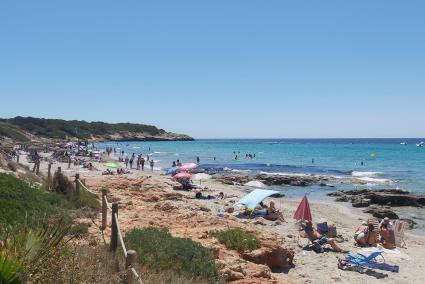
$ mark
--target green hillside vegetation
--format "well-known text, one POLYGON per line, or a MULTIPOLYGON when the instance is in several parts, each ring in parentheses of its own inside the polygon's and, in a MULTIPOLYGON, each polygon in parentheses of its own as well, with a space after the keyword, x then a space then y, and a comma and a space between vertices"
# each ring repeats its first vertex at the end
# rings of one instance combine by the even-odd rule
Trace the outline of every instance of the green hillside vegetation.
POLYGON ((46 192, 38 188, 32 188, 26 183, 12 176, 0 172, 0 226, 9 225, 18 225, 43 219, 58 211, 57 208, 65 205, 66 201, 61 198, 54 193, 46 192))
POLYGON ((50 138, 64 139, 67 137, 73 137, 81 139, 88 139, 94 136, 110 135, 117 133, 126 133, 130 132, 137 133, 143 133, 150 136, 155 136, 165 134, 166 131, 150 125, 127 123, 121 123, 113 124, 101 122, 90 122, 73 120, 69 121, 58 119, 50 119, 27 117, 21 117, 19 116, 11 119, 0 119, 0 134, 8 137, 13 136, 23 138, 19 132, 19 129, 21 129, 35 135, 50 138))
POLYGON ((150 271, 158 273, 168 273, 185 277, 199 283, 215 283, 220 282, 220 276, 211 251, 207 248, 198 243, 186 238, 173 237, 167 230, 150 227, 141 229, 134 229, 127 233, 124 240, 128 246, 137 251, 139 263, 150 271))
POLYGON ((25 135, 23 131, 18 127, 9 123, 4 122, 0 122, 0 137, 2 136, 11 138, 12 139, 18 141, 27 141, 28 139, 25 135))

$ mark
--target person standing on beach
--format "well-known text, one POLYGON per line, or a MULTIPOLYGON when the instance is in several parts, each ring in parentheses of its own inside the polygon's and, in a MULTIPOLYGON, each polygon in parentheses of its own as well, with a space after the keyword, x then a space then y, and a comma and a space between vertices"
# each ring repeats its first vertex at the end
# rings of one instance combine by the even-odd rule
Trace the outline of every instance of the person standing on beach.
POLYGON ((125 165, 127 169, 128 167, 129 159, 127 155, 125 158, 125 165))
POLYGON ((196 159, 198 164, 200 163, 200 160, 199 155, 196 159))
POLYGON ((145 160, 142 156, 140 162, 142 171, 144 171, 144 168, 145 160))
POLYGON ((150 160, 150 165, 152 173, 153 172, 154 166, 154 161, 152 160, 150 160))
POLYGON ((140 155, 138 155, 136 163, 137 169, 138 170, 140 170, 140 162, 141 160, 140 155))
POLYGON ((132 169, 134 159, 133 161, 133 157, 132 157, 129 162, 130 164, 130 169, 132 169))
POLYGON ((172 163, 172 167, 176 167, 176 162, 174 160, 172 163))

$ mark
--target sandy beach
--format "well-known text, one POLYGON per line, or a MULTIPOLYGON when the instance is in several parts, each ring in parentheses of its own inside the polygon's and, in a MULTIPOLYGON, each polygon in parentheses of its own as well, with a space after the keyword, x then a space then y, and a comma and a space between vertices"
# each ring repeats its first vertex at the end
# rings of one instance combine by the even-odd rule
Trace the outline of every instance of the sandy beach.
MULTIPOLYGON (((202 191, 204 195, 216 195, 220 192, 224 192, 226 199, 200 200, 194 198, 195 193, 191 192, 172 190, 175 183, 170 177, 158 172, 131 170, 130 174, 119 176, 102 176, 101 172, 105 169, 102 163, 93 163, 97 171, 89 171, 73 164, 69 170, 67 164, 55 162, 52 166, 53 171, 60 166, 63 173, 72 178, 78 172, 90 190, 100 193, 100 189, 107 187, 110 191, 108 198, 119 203, 121 228, 124 232, 136 227, 156 226, 166 228, 174 235, 190 238, 214 249, 217 254, 217 262, 235 283, 357 283, 361 282, 376 283, 421 283, 421 271, 425 265, 424 237, 407 233, 406 238, 406 247, 389 251, 385 250, 383 255, 388 263, 400 266, 400 273, 385 272, 364 274, 354 271, 343 271, 337 268, 338 258, 343 258, 344 254, 330 250, 320 254, 303 248, 310 242, 305 238, 300 237, 297 224, 292 218, 299 202, 284 198, 266 199, 266 203, 274 199, 278 209, 282 211, 286 222, 282 223, 269 221, 259 217, 252 219, 240 219, 224 212, 225 208, 231 207, 237 200, 253 188, 225 185, 212 179, 201 183, 208 188, 202 191), (209 232, 229 227, 240 227, 259 236, 262 242, 272 245, 278 244, 294 253, 293 265, 285 271, 271 271, 267 266, 242 260, 238 253, 227 249, 211 236, 209 232)), ((324 219, 329 223, 335 224, 341 237, 339 245, 345 250, 355 253, 361 249, 354 246, 353 233, 362 220, 366 220, 369 216, 340 203, 310 202, 314 222, 324 219)), ((99 239, 99 230, 94 226, 90 228, 91 238, 99 239)), ((41 172, 47 173, 47 163, 43 162, 40 167, 41 172)), ((26 163, 25 155, 21 155, 21 162, 26 163)), ((100 214, 96 223, 100 224, 100 214)), ((47 157, 50 153, 42 154, 47 157)), ((110 233, 108 227, 106 234, 110 233)))

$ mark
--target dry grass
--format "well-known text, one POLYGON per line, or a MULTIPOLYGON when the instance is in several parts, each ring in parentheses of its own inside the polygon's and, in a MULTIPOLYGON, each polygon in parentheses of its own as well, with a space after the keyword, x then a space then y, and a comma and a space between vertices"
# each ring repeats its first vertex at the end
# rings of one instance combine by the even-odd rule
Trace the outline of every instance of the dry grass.
POLYGON ((48 270, 44 271, 40 280, 43 280, 39 283, 54 284, 65 283, 69 284, 90 283, 99 283, 112 284, 123 283, 124 272, 119 272, 119 268, 122 267, 122 263, 118 262, 109 251, 107 247, 91 247, 87 245, 80 246, 76 244, 65 249, 54 259, 52 259, 48 270))

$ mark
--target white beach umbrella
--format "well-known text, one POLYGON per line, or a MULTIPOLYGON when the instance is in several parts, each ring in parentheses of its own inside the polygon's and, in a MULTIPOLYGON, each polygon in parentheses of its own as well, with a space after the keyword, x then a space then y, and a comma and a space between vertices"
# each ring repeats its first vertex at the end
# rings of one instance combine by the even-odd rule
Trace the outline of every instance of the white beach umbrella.
POLYGON ((260 188, 265 188, 268 186, 263 183, 257 180, 253 180, 255 181, 251 181, 244 184, 246 186, 260 188))
POLYGON ((198 174, 194 174, 192 177, 192 179, 197 180, 207 180, 211 178, 211 175, 203 173, 196 173, 198 174))
POLYGON ((201 181, 200 182, 201 185, 202 180, 207 180, 211 178, 211 175, 210 175, 203 173, 197 173, 199 174, 194 174, 192 177, 192 179, 197 180, 201 181))

